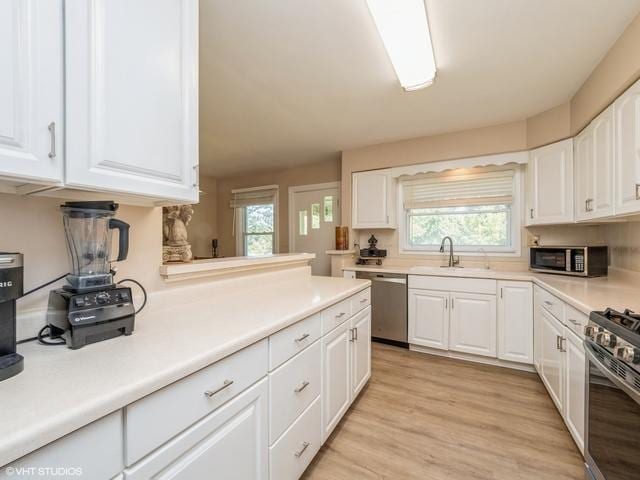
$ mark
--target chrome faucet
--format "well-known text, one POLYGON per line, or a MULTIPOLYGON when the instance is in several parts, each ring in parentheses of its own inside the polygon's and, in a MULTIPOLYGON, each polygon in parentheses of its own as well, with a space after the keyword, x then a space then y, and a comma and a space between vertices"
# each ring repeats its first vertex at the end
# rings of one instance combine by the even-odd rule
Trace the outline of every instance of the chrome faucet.
POLYGON ((446 236, 442 239, 442 242, 440 248, 440 253, 444 253, 444 248, 446 240, 448 240, 450 245, 449 250, 449 256, 448 267, 453 267, 459 264, 459 258, 456 259, 453 254, 453 242, 451 238, 452 237, 446 236))

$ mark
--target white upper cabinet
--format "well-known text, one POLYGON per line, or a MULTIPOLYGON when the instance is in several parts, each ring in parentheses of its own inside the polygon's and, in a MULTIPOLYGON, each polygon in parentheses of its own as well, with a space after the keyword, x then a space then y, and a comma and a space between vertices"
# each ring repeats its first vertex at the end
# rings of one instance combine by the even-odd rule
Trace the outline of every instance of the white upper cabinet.
POLYGON ((198 0, 93 0, 67 0, 65 6, 66 43, 67 149, 66 185, 74 188, 125 193, 161 199, 194 202, 198 201, 198 0))
POLYGON ((614 102, 613 107, 615 130, 614 144, 615 154, 615 208, 616 214, 626 214, 640 212, 640 81, 638 81, 625 92, 614 102))
POLYGON ((528 174, 528 188, 526 217, 528 225, 547 224, 570 223, 574 221, 573 202, 573 139, 568 139, 530 151, 528 174))
POLYGON ((391 174, 391 169, 369 171, 352 173, 352 228, 395 228, 395 181, 391 174))
POLYGON ((613 184, 614 164, 614 134, 613 107, 610 107, 603 112, 574 139, 575 165, 575 198, 576 220, 591 220, 611 216, 614 212, 613 184))
POLYGON ((0 177, 54 184, 62 183, 64 154, 63 92, 63 11, 62 0, 2 0, 0 4, 0 177))

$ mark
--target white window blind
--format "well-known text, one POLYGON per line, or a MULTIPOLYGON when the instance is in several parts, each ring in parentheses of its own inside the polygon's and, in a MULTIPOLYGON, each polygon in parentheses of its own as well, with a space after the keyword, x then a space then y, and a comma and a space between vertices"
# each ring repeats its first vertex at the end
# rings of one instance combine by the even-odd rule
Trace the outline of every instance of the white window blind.
POLYGON ((512 204, 514 194, 514 170, 446 176, 425 176, 415 179, 403 180, 404 209, 434 208, 452 206, 512 204))
POLYGON ((249 206, 270 204, 274 203, 278 190, 278 186, 267 186, 263 187, 258 187, 249 189, 233 190, 232 193, 232 198, 230 202, 230 208, 243 208, 249 206))

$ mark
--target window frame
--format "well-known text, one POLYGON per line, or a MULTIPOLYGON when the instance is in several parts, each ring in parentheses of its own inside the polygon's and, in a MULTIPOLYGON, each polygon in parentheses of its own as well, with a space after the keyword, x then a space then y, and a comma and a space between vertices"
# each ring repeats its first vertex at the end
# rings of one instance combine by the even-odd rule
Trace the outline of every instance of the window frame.
MULTIPOLYGON (((454 253, 459 253, 468 256, 481 256, 520 257, 522 250, 523 200, 524 189, 522 168, 518 166, 510 166, 506 168, 484 168, 478 171, 487 172, 513 170, 513 180, 514 184, 513 193, 513 200, 510 210, 510 230, 509 234, 510 246, 457 246, 454 239, 454 253)), ((410 235, 409 210, 404 208, 404 186, 401 180, 398 190, 398 197, 399 239, 399 254, 420 255, 440 255, 440 245, 435 246, 415 246, 410 244, 409 239, 410 235)))
MULTIPOLYGON (((279 254, 279 217, 278 213, 279 207, 279 189, 277 189, 274 194, 272 203, 274 211, 274 231, 271 233, 246 233, 246 208, 254 205, 249 205, 239 208, 235 208, 235 223, 237 232, 235 238, 236 255, 243 256, 247 256, 247 250, 246 239, 248 235, 272 235, 272 240, 273 250, 272 254, 279 254)), ((244 191, 267 189, 272 187, 257 187, 256 188, 242 189, 244 191)), ((254 258, 260 256, 251 256, 254 258)))

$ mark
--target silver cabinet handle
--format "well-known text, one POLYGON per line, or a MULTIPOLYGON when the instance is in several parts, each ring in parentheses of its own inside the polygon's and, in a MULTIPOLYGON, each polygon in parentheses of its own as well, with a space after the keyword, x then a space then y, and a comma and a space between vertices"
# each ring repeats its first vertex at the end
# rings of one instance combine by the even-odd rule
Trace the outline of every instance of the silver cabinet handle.
POLYGON ((344 312, 342 312, 336 315, 335 316, 336 319, 341 318, 347 313, 344 312))
POLYGON ((364 298, 360 300, 360 303, 364 303, 368 301, 368 298, 364 298))
POLYGON ((636 192, 636 200, 640 200, 640 184, 638 183, 635 184, 636 192))
POLYGON ((303 455, 303 454, 310 445, 310 443, 309 442, 305 442, 302 444, 302 448, 298 451, 294 453, 295 457, 299 457, 298 458, 303 455))
POLYGON ((48 130, 50 135, 50 151, 48 155, 49 158, 53 159, 56 155, 56 139, 55 126, 55 122, 51 122, 48 126, 48 130))
POLYGON ((560 350, 560 339, 561 337, 557 335, 556 336, 556 349, 559 350, 560 350))
POLYGON ((544 303, 549 306, 555 305, 554 304, 554 303, 550 301, 546 300, 544 300, 544 303))
POLYGON ((300 393, 309 386, 309 382, 307 381, 303 381, 303 382, 300 387, 299 387, 295 389, 294 390, 295 393, 300 393))
POLYGON ((298 338, 294 339, 295 342, 298 343, 303 341, 309 337, 310 335, 309 333, 305 333, 298 338))
POLYGON ((453 310, 454 306, 454 300, 455 299, 451 298, 451 307, 453 310))
POLYGON ((560 349, 559 347, 560 352, 566 352, 566 348, 564 348, 564 343, 566 340, 566 338, 562 337, 560 337, 560 341, 559 343, 560 349))
POLYGON ((501 287, 500 290, 500 298, 503 298, 503 287, 501 287))
POLYGON ((534 217, 534 210, 532 207, 530 210, 530 218, 533 219, 534 217))
POLYGON ((445 309, 448 309, 448 298, 445 298, 445 309))
POLYGON ((192 167, 194 171, 195 180, 192 186, 195 188, 198 188, 199 186, 199 164, 197 165, 195 165, 192 167))
POLYGON ((358 328, 356 327, 352 330, 354 330, 354 340, 357 341, 358 339, 358 328))
POLYGON ((204 392, 206 396, 210 398, 217 394, 218 393, 231 386, 234 382, 233 380, 225 380, 222 386, 215 390, 208 390, 204 392))
POLYGON ((355 340, 354 328, 350 328, 352 329, 349 329, 350 337, 349 341, 352 342, 356 341, 355 340))
POLYGON ((582 324, 579 321, 569 318, 569 321, 574 325, 579 326, 582 324))

